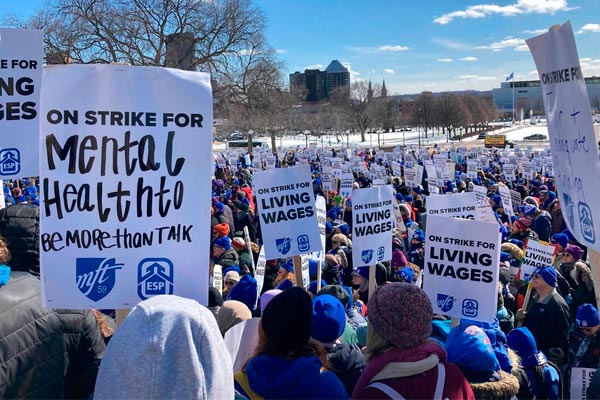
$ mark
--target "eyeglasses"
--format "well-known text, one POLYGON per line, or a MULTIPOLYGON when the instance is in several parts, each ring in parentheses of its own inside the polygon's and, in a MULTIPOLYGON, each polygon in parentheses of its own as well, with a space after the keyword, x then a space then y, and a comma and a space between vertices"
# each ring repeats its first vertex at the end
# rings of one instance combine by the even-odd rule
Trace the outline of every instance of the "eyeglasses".
POLYGON ((532 279, 538 278, 542 277, 540 275, 536 273, 537 274, 533 274, 532 277, 532 279))

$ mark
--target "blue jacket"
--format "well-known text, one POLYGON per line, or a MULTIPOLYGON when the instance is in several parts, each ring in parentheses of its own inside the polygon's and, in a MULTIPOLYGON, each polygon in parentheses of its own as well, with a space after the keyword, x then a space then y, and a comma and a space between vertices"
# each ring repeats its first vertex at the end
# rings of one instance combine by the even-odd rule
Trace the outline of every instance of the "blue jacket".
MULTIPOLYGON (((342 383, 332 371, 321 372, 321 362, 317 356, 301 357, 294 360, 289 360, 279 357, 261 355, 250 360, 246 366, 245 371, 250 388, 258 395, 267 399, 276 398, 283 398, 287 399, 298 398, 307 399, 316 398, 339 399, 347 399, 348 395, 342 383)), ((244 396, 250 397, 239 384, 236 377, 235 389, 244 396)))

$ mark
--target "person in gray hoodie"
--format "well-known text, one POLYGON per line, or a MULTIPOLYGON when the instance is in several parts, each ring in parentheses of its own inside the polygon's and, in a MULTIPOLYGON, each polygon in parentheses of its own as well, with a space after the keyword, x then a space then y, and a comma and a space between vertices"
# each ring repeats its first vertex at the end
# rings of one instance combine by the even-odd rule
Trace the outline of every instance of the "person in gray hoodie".
POLYGON ((153 297, 138 304, 116 331, 107 349, 99 371, 93 399, 159 399, 172 398, 183 399, 187 398, 202 399, 234 399, 232 362, 214 317, 208 309, 195 301, 172 295, 161 295, 153 297))

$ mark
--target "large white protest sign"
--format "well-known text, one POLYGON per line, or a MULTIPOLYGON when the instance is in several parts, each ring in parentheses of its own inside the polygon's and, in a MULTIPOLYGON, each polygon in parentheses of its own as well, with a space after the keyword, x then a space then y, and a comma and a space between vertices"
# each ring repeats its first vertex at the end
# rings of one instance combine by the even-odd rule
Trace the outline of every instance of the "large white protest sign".
POLYGON ((23 176, 39 176, 39 109, 42 77, 43 51, 43 34, 42 30, 16 29, 8 29, 0 28, 0 177, 17 178, 23 176))
POLYGON ((353 266, 373 265, 380 261, 391 260, 392 252, 391 247, 394 221, 393 214, 393 189, 391 185, 353 190, 352 206, 353 210, 352 214, 353 222, 352 231, 353 255, 353 266))
POLYGON ((442 314, 458 318, 466 318, 490 323, 496 314, 497 302, 498 267, 500 248, 500 236, 497 226, 484 222, 444 217, 432 215, 427 218, 427 239, 425 249, 424 289, 431 301, 434 313, 442 314))
POLYGON ((393 204, 394 215, 395 227, 396 228, 401 232, 406 232, 406 229, 407 230, 402 218, 402 214, 400 210, 400 204, 404 204, 408 206, 409 205, 405 203, 401 203, 398 199, 394 199, 393 204))
POLYGON ((473 190, 476 196, 477 212, 477 220, 479 221, 491 223, 497 223, 497 220, 491 207, 487 195, 487 190, 484 186, 474 185, 473 190))
POLYGON ((525 255, 521 266, 520 277, 521 281, 530 281, 533 273, 537 268, 549 266, 553 265, 554 257, 555 247, 543 241, 537 241, 531 238, 528 238, 526 244, 525 255))
POLYGON ((513 213, 514 208, 513 207, 511 193, 509 188, 503 185, 498 185, 498 190, 501 197, 502 205, 506 213, 510 215, 512 213, 513 213))
POLYGON ((322 196, 317 196, 315 201, 317 213, 317 218, 320 236, 322 246, 322 250, 315 253, 315 257, 323 262, 324 262, 325 258, 326 238, 326 199, 322 196))
POLYGON ((432 195, 427 198, 427 215, 438 215, 448 217, 454 217, 475 220, 477 216, 476 201, 476 194, 473 192, 462 192, 462 193, 439 195, 432 195))
POLYGON ((570 395, 570 398, 574 399, 587 400, 587 390, 589 386, 593 376, 597 370, 594 368, 585 368, 573 367, 571 370, 570 395))
POLYGON ((344 198, 348 198, 352 196, 353 187, 354 179, 353 175, 350 173, 344 173, 340 179, 340 195, 344 198))
POLYGON ((429 191, 432 194, 438 194, 439 192, 439 187, 436 185, 438 184, 437 179, 437 173, 435 168, 432 162, 428 160, 424 160, 424 166, 427 173, 427 179, 429 191))
POLYGON ((266 259, 273 259, 292 256, 320 250, 322 249, 312 186, 312 179, 309 165, 258 172, 254 174, 254 192, 256 193, 266 259))
POLYGON ((551 147, 556 184, 561 197, 561 209, 567 226, 579 242, 600 251, 600 221, 594 221, 592 210, 600 208, 600 181, 598 177, 598 149, 594 132, 589 97, 580 64, 571 24, 568 22, 558 28, 528 40, 527 43, 534 58, 540 79, 551 147))
POLYGON ((210 198, 211 169, 206 167, 212 158, 212 98, 209 74, 152 67, 134 67, 111 65, 69 65, 45 68, 40 117, 41 143, 41 262, 45 304, 49 307, 66 308, 130 308, 141 300, 160 294, 173 294, 194 299, 207 305, 208 282, 209 232, 204 228, 210 225, 209 207, 200 200, 210 198))

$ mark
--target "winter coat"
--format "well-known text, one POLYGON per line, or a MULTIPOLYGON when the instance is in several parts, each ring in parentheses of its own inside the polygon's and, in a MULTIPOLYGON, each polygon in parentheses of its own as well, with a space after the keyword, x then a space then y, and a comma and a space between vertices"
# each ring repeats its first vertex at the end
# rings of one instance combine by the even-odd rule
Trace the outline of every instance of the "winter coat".
POLYGON ((367 322, 364 316, 363 317, 353 305, 350 308, 346 310, 347 321, 352 327, 355 330, 359 346, 363 348, 366 344, 367 336, 367 322))
POLYGON ((223 268, 224 269, 233 265, 237 265, 238 263, 239 257, 236 251, 232 248, 230 248, 230 249, 223 252, 220 257, 214 259, 214 263, 222 266, 223 268))
POLYGON ((586 336, 581 343, 575 355, 572 365, 572 367, 591 368, 595 369, 600 368, 600 334, 596 333, 598 334, 591 336, 586 336))
POLYGON ((93 399, 230 399, 234 398, 232 362, 212 313, 205 307, 192 300, 173 295, 159 295, 142 302, 134 308, 115 333, 108 348, 100 369, 93 399))
POLYGON ((548 349, 555 348, 560 348, 566 356, 568 351, 568 346, 567 342, 570 316, 570 310, 565 301, 555 289, 543 302, 537 302, 537 294, 530 300, 523 326, 529 329, 533 335, 536 341, 538 349, 545 354, 550 354, 548 349))
POLYGON ((342 383, 332 371, 321 371, 322 364, 317 356, 302 356, 292 360, 266 355, 259 355, 249 360, 244 370, 235 373, 235 390, 248 398, 255 399, 259 397, 270 399, 347 399, 348 395, 342 383))
POLYGON ((385 385, 404 397, 418 399, 434 398, 439 374, 444 373, 445 378, 441 397, 452 399, 474 399, 473 391, 458 366, 447 361, 446 351, 439 345, 431 340, 413 349, 401 349, 397 348, 386 352, 371 359, 364 372, 355 387, 352 398, 359 399, 374 399, 391 398, 381 389, 386 390, 385 385))
POLYGON ((94 315, 90 310, 62 310, 46 308, 41 303, 41 287, 39 279, 29 273, 16 271, 11 273, 8 283, 0 288, 0 398, 87 398, 92 394, 101 359, 105 349, 105 344, 94 315))
POLYGON ((545 211, 540 211, 538 215, 533 218, 531 222, 531 230, 535 232, 538 236, 539 240, 549 242, 551 233, 551 218, 549 213, 545 211))
POLYGON ((498 371, 499 380, 479 383, 469 383, 473 391, 475 398, 479 400, 500 399, 507 399, 505 400, 513 399, 519 390, 519 383, 518 378, 504 371, 498 371))
POLYGON ((367 363, 365 356, 357 345, 343 344, 338 344, 332 348, 327 348, 327 357, 333 371, 343 384, 349 397, 351 395, 356 383, 365 369, 367 363))

